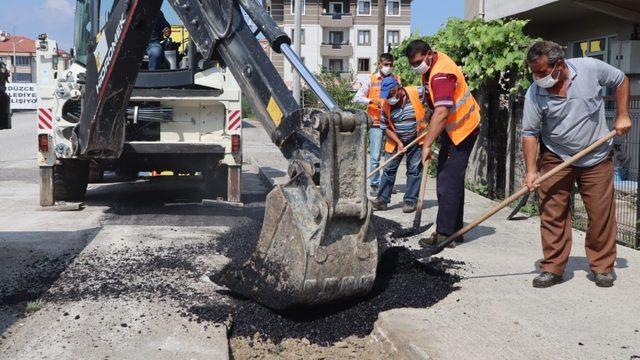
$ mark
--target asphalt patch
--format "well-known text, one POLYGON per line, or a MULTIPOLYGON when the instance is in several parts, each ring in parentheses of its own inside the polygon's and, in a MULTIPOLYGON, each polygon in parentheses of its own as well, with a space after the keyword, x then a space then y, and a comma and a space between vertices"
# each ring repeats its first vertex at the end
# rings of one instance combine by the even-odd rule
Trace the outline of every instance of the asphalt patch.
MULTIPOLYGON (((310 342, 322 345, 329 345, 350 336, 366 336, 371 332, 380 312, 402 307, 422 308, 431 306, 458 289, 457 283, 461 277, 450 273, 448 269, 460 267, 463 263, 440 259, 436 259, 427 265, 421 264, 417 260, 425 255, 423 251, 413 251, 401 246, 394 246, 389 244, 387 235, 400 228, 399 224, 386 220, 376 224, 376 230, 387 234, 379 237, 380 255, 377 276, 372 292, 364 297, 320 306, 316 306, 279 313, 246 299, 235 299, 230 305, 222 304, 193 306, 188 310, 197 316, 199 320, 217 322, 231 322, 230 330, 231 336, 250 337, 258 333, 265 339, 278 343, 287 338, 307 338, 310 342)), ((244 231, 242 236, 249 244, 255 242, 250 233, 244 231)), ((223 240, 220 244, 233 244, 237 238, 223 240)), ((246 256, 247 244, 243 242, 242 247, 242 256, 246 256)))
MULTIPOLYGON (((401 246, 403 239, 392 238, 390 234, 402 226, 392 221, 375 216, 373 220, 380 246, 380 259, 374 290, 364 297, 321 306, 315 306, 279 314, 248 299, 240 299, 214 293, 211 289, 203 289, 202 275, 211 275, 211 268, 196 261, 199 257, 223 255, 239 263, 249 258, 254 250, 262 225, 259 220, 249 218, 239 219, 229 231, 195 243, 179 243, 158 247, 134 247, 110 250, 106 253, 86 254, 74 259, 44 295, 46 301, 60 304, 87 299, 127 298, 176 303, 170 311, 203 324, 226 323, 233 337, 251 337, 257 334, 276 343, 288 338, 305 338, 315 344, 328 345, 353 335, 366 336, 371 332, 380 312, 402 307, 425 308, 433 305, 457 289, 460 278, 448 270, 461 266, 461 263, 438 259, 427 265, 422 265, 415 260, 423 256, 419 251, 413 251, 401 246)), ((123 323, 131 323, 126 318, 123 323)))

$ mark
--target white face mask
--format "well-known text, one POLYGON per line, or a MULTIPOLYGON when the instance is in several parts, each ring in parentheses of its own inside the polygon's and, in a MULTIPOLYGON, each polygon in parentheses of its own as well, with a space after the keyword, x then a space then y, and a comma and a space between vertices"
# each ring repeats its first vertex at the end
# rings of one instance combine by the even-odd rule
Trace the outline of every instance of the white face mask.
POLYGON ((393 67, 391 66, 385 66, 380 69, 381 74, 385 76, 387 76, 391 74, 393 70, 393 67))
POLYGON ((549 75, 548 75, 543 78, 537 80, 534 74, 534 80, 537 85, 542 88, 546 89, 551 88, 556 85, 559 80, 559 75, 557 79, 554 79, 552 75, 556 68, 555 64, 552 71, 549 75))
POLYGON ((430 67, 430 65, 427 65, 426 62, 426 57, 421 64, 415 67, 413 67, 413 71, 420 75, 426 74, 428 71, 430 67))
POLYGON ((391 98, 386 101, 390 104, 388 105, 395 106, 399 101, 399 99, 397 98, 391 98))

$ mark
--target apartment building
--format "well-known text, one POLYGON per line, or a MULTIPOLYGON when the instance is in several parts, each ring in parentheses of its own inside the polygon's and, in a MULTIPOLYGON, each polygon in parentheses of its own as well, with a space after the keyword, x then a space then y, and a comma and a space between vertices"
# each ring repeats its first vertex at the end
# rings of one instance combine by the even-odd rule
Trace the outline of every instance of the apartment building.
POLYGON ((599 1, 585 0, 466 0, 465 15, 467 19, 482 15, 486 21, 504 18, 517 18, 530 20, 524 30, 531 36, 552 40, 566 47, 567 57, 578 57, 587 56, 597 58, 621 69, 628 75, 632 83, 632 95, 640 95, 640 0, 603 0, 599 1))
MULTIPOLYGON (((374 70, 376 66, 378 31, 378 8, 377 0, 303 0, 301 56, 309 69, 313 72, 319 72, 324 69, 346 74, 351 72, 361 81, 367 78, 374 70)), ((387 0, 385 23, 385 47, 397 45, 410 34, 411 0, 387 0)), ((272 16, 283 30, 293 38, 294 22, 294 0, 271 0, 266 2, 272 16)), ((293 70, 281 55, 272 52, 271 57, 277 69, 287 84, 291 85, 293 78, 293 70)))

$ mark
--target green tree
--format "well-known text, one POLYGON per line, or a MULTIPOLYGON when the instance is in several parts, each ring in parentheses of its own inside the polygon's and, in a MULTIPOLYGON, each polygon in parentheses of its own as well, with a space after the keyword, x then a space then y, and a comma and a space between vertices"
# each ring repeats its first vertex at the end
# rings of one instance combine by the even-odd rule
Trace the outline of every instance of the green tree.
POLYGON ((498 20, 486 22, 481 19, 465 20, 454 18, 450 18, 447 23, 432 36, 421 37, 415 34, 406 39, 397 47, 391 51, 396 58, 395 70, 407 84, 419 84, 420 78, 412 71, 404 52, 407 45, 410 41, 420 38, 425 40, 434 50, 444 52, 460 65, 472 90, 478 89, 489 82, 497 80, 505 92, 514 93, 523 88, 527 88, 530 84, 530 76, 526 62, 526 51, 535 39, 524 34, 523 29, 527 22, 526 20, 498 20))

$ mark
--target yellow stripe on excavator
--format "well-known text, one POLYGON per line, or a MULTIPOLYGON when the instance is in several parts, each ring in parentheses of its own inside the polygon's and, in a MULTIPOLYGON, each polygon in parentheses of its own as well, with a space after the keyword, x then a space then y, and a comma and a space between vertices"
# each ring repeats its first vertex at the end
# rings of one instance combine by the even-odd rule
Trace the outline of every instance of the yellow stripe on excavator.
POLYGON ((267 110, 274 124, 275 124, 278 128, 282 120, 283 114, 283 113, 273 97, 271 97, 269 103, 267 107, 267 110))

